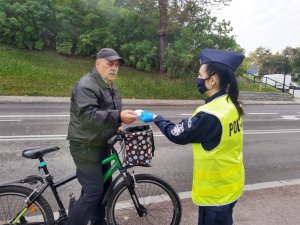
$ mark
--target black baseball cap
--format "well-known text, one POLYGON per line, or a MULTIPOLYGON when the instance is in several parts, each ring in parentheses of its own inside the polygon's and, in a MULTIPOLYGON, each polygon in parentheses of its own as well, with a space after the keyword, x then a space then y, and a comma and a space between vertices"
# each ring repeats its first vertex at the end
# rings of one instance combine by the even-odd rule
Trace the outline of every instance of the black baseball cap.
POLYGON ((97 59, 103 58, 106 59, 110 61, 119 60, 119 62, 124 64, 125 62, 125 60, 121 57, 120 57, 116 51, 110 48, 103 48, 97 53, 96 58, 97 59))

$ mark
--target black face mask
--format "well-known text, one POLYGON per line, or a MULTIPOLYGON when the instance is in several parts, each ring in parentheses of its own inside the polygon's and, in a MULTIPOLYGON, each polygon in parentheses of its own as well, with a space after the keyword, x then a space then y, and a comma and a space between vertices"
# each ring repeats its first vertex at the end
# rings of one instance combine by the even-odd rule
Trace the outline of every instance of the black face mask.
POLYGON ((204 78, 197 78, 199 77, 196 78, 197 88, 201 95, 202 94, 203 94, 208 91, 208 90, 205 85, 205 80, 209 79, 211 77, 207 78, 203 79, 204 78))

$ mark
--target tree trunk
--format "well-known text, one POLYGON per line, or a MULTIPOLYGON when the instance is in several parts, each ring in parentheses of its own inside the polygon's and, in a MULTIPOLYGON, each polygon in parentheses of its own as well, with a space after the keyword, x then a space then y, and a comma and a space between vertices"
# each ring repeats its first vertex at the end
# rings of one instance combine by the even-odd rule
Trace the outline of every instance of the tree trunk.
POLYGON ((168 0, 158 0, 159 11, 160 17, 159 23, 159 27, 157 31, 157 34, 159 38, 160 50, 160 72, 162 73, 166 71, 166 68, 164 67, 165 59, 165 52, 168 44, 167 37, 167 19, 168 21, 167 12, 167 4, 168 0))

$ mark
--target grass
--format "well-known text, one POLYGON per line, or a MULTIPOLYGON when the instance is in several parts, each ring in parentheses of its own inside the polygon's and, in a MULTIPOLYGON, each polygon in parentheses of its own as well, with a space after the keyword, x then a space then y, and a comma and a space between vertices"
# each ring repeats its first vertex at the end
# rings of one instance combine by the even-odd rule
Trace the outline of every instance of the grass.
MULTIPOLYGON (((8 46, 0 45, 0 95, 33 96, 69 96, 77 80, 84 74, 92 70, 94 63, 94 59, 81 57, 70 57, 62 56, 50 51, 31 51, 18 49, 8 46)), ((140 71, 127 67, 121 67, 116 82, 119 90, 124 98, 139 99, 200 99, 201 97, 196 88, 194 77, 172 80, 165 76, 147 72, 140 71)), ((255 85, 241 76, 238 80, 241 91, 267 92, 276 90, 272 88, 266 88, 259 85, 255 85)))

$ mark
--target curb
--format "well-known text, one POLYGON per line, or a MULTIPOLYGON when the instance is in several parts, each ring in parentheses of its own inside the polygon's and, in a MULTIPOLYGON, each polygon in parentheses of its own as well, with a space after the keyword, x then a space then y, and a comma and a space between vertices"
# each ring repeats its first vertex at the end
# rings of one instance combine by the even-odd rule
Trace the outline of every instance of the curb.
MULTIPOLYGON (((165 100, 153 99, 123 99, 123 105, 148 106, 172 106, 170 105, 179 106, 196 106, 204 104, 204 100, 171 100, 163 99, 165 100)), ((56 97, 34 96, 0 96, 0 104, 9 103, 70 103, 70 97, 56 97)), ((241 103, 244 105, 296 105, 300 104, 300 99, 294 97, 294 101, 263 101, 251 100, 241 99, 241 103)))
MULTIPOLYGON (((291 179, 293 180, 288 180, 276 181, 259 183, 249 184, 244 185, 244 187, 243 191, 246 192, 254 191, 258 190, 262 190, 266 189, 282 187, 291 186, 296 186, 300 185, 300 179, 291 179)), ((191 199, 192 192, 190 191, 186 191, 188 192, 179 192, 178 194, 181 200, 182 199, 191 199)))

